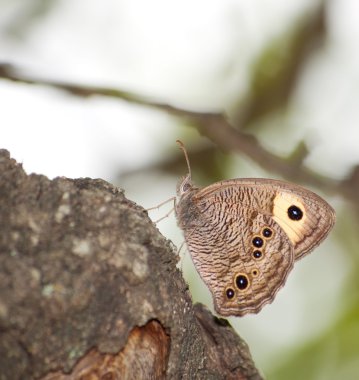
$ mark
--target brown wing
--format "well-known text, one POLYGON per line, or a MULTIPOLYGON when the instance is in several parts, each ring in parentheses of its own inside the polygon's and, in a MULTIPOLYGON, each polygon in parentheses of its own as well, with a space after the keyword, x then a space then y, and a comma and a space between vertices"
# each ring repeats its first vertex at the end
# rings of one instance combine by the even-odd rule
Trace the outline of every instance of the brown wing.
POLYGON ((185 230, 186 242, 197 270, 212 293, 216 311, 223 316, 235 315, 240 316, 249 313, 257 313, 266 304, 272 302, 278 290, 283 286, 294 261, 294 249, 288 238, 278 224, 270 217, 257 212, 253 209, 239 207, 235 208, 224 201, 219 202, 210 196, 201 200, 197 205, 200 212, 197 221, 197 226, 185 230))
POLYGON ((224 199, 230 205, 250 208, 265 215, 272 216, 288 236, 294 247, 295 259, 298 260, 311 251, 323 241, 335 223, 335 213, 331 206, 324 200, 316 194, 300 186, 283 181, 260 179, 236 179, 216 183, 203 189, 199 190, 193 200, 196 204, 202 201, 210 198, 215 201, 224 199))
POLYGON ((241 315, 258 312, 265 304, 271 302, 279 289, 283 286, 294 261, 302 257, 309 252, 324 239, 334 224, 335 220, 334 210, 320 197, 308 190, 296 185, 281 181, 258 179, 237 179, 220 182, 199 190, 194 188, 183 196, 176 207, 176 212, 179 223, 184 232, 188 247, 197 270, 213 294, 216 310, 223 315, 241 315))

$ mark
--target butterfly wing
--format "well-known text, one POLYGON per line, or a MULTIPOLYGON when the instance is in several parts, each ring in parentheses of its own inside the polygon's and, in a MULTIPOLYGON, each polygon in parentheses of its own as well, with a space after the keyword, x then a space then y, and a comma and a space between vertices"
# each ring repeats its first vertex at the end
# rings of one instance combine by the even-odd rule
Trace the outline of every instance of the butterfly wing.
POLYGON ((272 302, 277 292, 284 284, 288 274, 293 267, 294 257, 293 246, 278 224, 271 218, 250 209, 234 211, 228 204, 215 202, 210 198, 208 204, 204 201, 199 207, 203 210, 196 227, 185 231, 185 235, 188 247, 197 270, 213 295, 215 308, 218 313, 224 316, 234 315, 239 316, 249 313, 257 313, 266 304, 272 302))
POLYGON ((316 194, 300 186, 283 181, 260 179, 236 179, 216 183, 200 190, 197 194, 198 199, 205 199, 209 197, 216 199, 225 199, 228 204, 239 204, 243 207, 250 207, 257 211, 270 216, 276 221, 287 235, 294 247, 295 260, 298 260, 310 252, 325 239, 335 222, 335 213, 332 207, 324 200, 316 194))
POLYGON ((220 182, 199 190, 195 189, 190 194, 180 201, 176 208, 177 216, 184 233, 188 247, 197 270, 212 293, 217 312, 222 315, 241 315, 258 312, 266 304, 272 302, 278 290, 283 286, 295 260, 301 258, 323 240, 334 223, 334 211, 326 202, 312 192, 295 185, 280 181, 257 179, 239 179, 220 182))

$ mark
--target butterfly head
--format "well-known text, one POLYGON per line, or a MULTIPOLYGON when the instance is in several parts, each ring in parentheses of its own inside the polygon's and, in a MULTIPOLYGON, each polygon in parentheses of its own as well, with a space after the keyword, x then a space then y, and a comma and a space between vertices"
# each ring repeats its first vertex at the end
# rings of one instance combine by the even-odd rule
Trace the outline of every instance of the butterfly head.
POLYGON ((175 141, 178 143, 180 148, 183 152, 186 160, 188 170, 188 174, 180 180, 177 186, 177 195, 180 199, 184 198, 187 194, 191 193, 195 188, 192 182, 191 175, 191 170, 188 155, 185 147, 183 143, 179 140, 175 141))
POLYGON ((179 198, 183 198, 186 194, 190 193, 194 188, 194 186, 192 182, 191 176, 192 175, 188 174, 180 180, 177 186, 177 195, 179 198))
POLYGON ((198 218, 198 211, 196 207, 194 198, 198 189, 198 188, 193 185, 190 173, 180 180, 177 186, 177 196, 178 198, 175 203, 175 210, 178 223, 180 227, 184 230, 190 229, 194 228, 194 224, 198 218))

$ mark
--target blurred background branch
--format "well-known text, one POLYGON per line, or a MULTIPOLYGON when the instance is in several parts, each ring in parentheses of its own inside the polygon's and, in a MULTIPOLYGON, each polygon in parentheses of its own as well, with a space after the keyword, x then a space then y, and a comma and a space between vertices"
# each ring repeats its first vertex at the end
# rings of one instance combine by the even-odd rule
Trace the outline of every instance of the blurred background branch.
MULTIPOLYGON (((272 153, 263 147, 255 136, 239 127, 232 127, 225 114, 197 112, 154 101, 138 94, 118 89, 72 84, 30 77, 25 74, 20 74, 18 69, 8 64, 0 64, 0 78, 33 85, 46 85, 67 92, 74 96, 84 97, 101 96, 114 98, 141 106, 155 108, 180 118, 185 119, 188 124, 198 129, 201 134, 209 139, 217 146, 225 152, 234 152, 244 154, 263 168, 290 181, 296 181, 306 185, 315 187, 326 193, 342 195, 350 201, 356 204, 358 200, 359 188, 359 167, 354 168, 351 174, 344 180, 336 180, 322 175, 304 166, 303 161, 309 151, 304 142, 300 142, 288 157, 281 157, 272 153)), ((269 90, 259 96, 261 104, 267 104, 266 112, 262 107, 258 113, 253 114, 258 96, 252 96, 252 102, 247 103, 247 109, 252 109, 251 116, 247 116, 247 123, 278 107, 289 96, 288 87, 284 98, 278 103, 268 105, 265 99, 270 100, 273 96, 269 90)), ((179 155, 175 158, 171 157, 161 164, 156 164, 156 168, 164 170, 172 170, 179 164, 182 169, 183 156, 179 155)), ((197 156, 207 155, 204 160, 208 160, 208 153, 214 152, 213 148, 206 147, 197 152, 197 156)), ((150 170, 148 166, 140 170, 150 170)), ((291 60, 290 65, 294 65, 291 60)))

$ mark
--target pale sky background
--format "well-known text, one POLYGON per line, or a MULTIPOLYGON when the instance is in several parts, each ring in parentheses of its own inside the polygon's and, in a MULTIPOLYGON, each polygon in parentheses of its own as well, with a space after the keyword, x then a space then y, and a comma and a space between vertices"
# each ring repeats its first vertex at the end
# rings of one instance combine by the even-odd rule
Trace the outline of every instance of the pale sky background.
MULTIPOLYGON (((0 33, 0 61, 18 65, 24 73, 38 77, 128 90, 185 108, 197 110, 228 110, 241 93, 246 94, 249 79, 248 70, 264 46, 294 23, 303 10, 310 11, 318 1, 253 0, 171 1, 109 0, 105 3, 93 0, 61 0, 48 16, 31 27, 18 39, 0 33)), ((99 177, 111 181, 117 171, 135 169, 145 162, 156 162, 166 152, 177 149, 174 140, 189 132, 166 114, 123 102, 97 97, 82 99, 43 86, 29 86, 0 80, 0 148, 7 148, 16 160, 23 163, 25 170, 53 177, 99 177)), ((332 0, 328 9, 329 39, 305 70, 291 105, 291 111, 278 117, 291 127, 286 131, 269 128, 262 131, 259 136, 264 146, 279 154, 289 153, 296 143, 304 139, 310 147, 310 154, 306 161, 309 166, 333 178, 343 178, 359 159, 359 22, 359 2, 352 0, 332 0)), ((335 314, 335 308, 346 273, 346 259, 332 252, 328 255, 325 242, 315 254, 299 263, 273 304, 264 308, 260 314, 239 319, 231 317, 231 322, 247 341, 256 360, 262 368, 268 368, 293 344, 319 333, 331 322, 315 315, 313 305, 319 304, 325 315, 335 314), (324 293, 314 292, 317 283, 328 281, 327 272, 319 270, 324 260, 326 268, 343 268, 332 283, 326 283, 324 293)), ((176 177, 145 176, 125 187, 127 196, 145 207, 153 206, 173 195, 177 181, 176 177), (140 193, 145 184, 146 193, 140 193)), ((9 29, 15 20, 20 20, 24 9, 24 0, 0 0, 0 32, 9 29)), ((161 231, 179 246, 182 238, 172 215, 160 224, 161 231)), ((196 301, 211 303, 210 296, 202 284, 191 290, 196 301)), ((245 168, 250 176, 266 175, 257 166, 247 162, 245 168)), ((196 275, 187 254, 184 267, 187 279, 196 275)), ((244 175, 233 169, 233 177, 244 175)), ((278 119, 271 120, 274 126, 278 119)))

